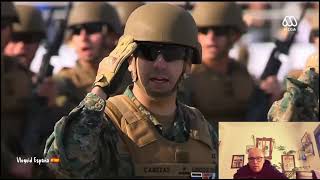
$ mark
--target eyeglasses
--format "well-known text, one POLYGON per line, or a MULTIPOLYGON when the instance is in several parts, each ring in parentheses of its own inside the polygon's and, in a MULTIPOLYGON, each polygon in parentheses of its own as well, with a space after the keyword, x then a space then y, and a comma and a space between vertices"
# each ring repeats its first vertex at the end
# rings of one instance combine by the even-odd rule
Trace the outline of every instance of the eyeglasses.
POLYGON ((233 28, 229 27, 218 27, 212 26, 210 27, 199 27, 198 30, 199 33, 206 35, 208 34, 209 30, 212 30, 216 36, 224 36, 229 34, 231 29, 233 28))
POLYGON ((183 47, 178 45, 167 44, 143 43, 139 42, 138 45, 137 51, 135 53, 136 55, 144 57, 146 61, 155 61, 159 54, 161 54, 165 60, 165 61, 170 62, 177 60, 184 60, 191 59, 192 55, 192 49, 187 47, 183 47))
POLYGON ((73 35, 79 35, 82 29, 84 29, 85 30, 87 34, 92 34, 100 32, 102 32, 102 27, 103 29, 104 24, 98 23, 87 23, 89 24, 84 24, 72 26, 70 28, 72 32, 73 35))
POLYGON ((254 162, 254 160, 257 160, 257 162, 261 162, 264 157, 250 157, 247 159, 251 162, 254 162))
POLYGON ((40 42, 43 38, 43 35, 34 34, 32 33, 33 34, 27 33, 13 33, 12 38, 11 36, 11 41, 16 42, 22 42, 27 44, 40 42))

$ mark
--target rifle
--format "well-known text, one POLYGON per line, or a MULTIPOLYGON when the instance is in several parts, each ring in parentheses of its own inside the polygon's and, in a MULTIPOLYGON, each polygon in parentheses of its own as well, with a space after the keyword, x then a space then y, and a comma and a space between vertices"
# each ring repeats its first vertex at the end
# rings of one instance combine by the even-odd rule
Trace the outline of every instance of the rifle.
MULTIPOLYGON (((72 2, 69 2, 66 8, 66 15, 64 19, 58 20, 56 24, 55 23, 56 30, 53 35, 52 38, 48 38, 45 45, 46 53, 43 55, 41 64, 39 72, 37 75, 36 82, 35 82, 32 94, 33 104, 36 108, 37 107, 36 103, 37 104, 41 106, 46 106, 47 102, 47 98, 38 96, 37 91, 38 88, 42 83, 44 79, 50 76, 52 76, 53 72, 53 67, 50 63, 51 57, 55 55, 58 55, 59 50, 64 38, 64 34, 67 24, 67 20, 69 16, 71 8, 72 8, 72 2)), ((51 11, 50 16, 54 15, 53 14, 53 11, 51 11)), ((50 20, 53 17, 49 17, 50 20)))
MULTIPOLYGON (((291 47, 294 41, 296 34, 297 34, 300 23, 305 15, 308 6, 305 6, 300 16, 299 22, 297 24, 296 29, 297 30, 292 32, 290 31, 285 41, 276 40, 274 49, 273 49, 269 58, 266 66, 260 78, 261 80, 265 80, 268 77, 273 75, 277 75, 282 63, 281 62, 279 58, 281 54, 285 54, 288 55, 291 47)), ((250 100, 246 117, 247 122, 248 121, 267 121, 267 115, 271 105, 269 101, 270 97, 270 95, 265 93, 265 92, 258 87, 256 86, 250 100)))
POLYGON ((69 16, 71 8, 72 8, 72 2, 69 2, 66 8, 66 15, 64 19, 61 19, 57 21, 57 27, 54 35, 51 41, 49 38, 45 46, 45 47, 47 51, 46 52, 43 56, 41 64, 36 83, 36 87, 41 84, 43 80, 47 77, 51 76, 53 72, 53 67, 50 63, 51 57, 55 55, 58 55, 59 49, 62 43, 64 38, 64 34, 67 24, 67 20, 69 16))
MULTIPOLYGON (((38 155, 39 151, 39 147, 44 134, 40 129, 48 129, 54 127, 51 125, 55 122, 55 118, 50 116, 56 112, 51 109, 47 107, 48 101, 46 97, 42 97, 38 95, 37 90, 45 78, 51 76, 53 72, 53 67, 50 63, 51 57, 58 54, 59 50, 64 38, 64 33, 67 25, 66 20, 68 19, 70 11, 72 7, 72 2, 70 2, 66 8, 66 16, 63 20, 59 20, 57 24, 57 28, 54 32, 53 38, 48 38, 48 39, 45 45, 47 52, 43 55, 39 73, 37 77, 36 82, 34 85, 28 108, 28 114, 26 119, 27 121, 23 139, 21 143, 24 152, 30 155, 38 155), (45 124, 43 121, 44 117, 46 118, 45 124)), ((50 13, 49 21, 48 26, 52 20, 53 10, 51 10, 50 13)))

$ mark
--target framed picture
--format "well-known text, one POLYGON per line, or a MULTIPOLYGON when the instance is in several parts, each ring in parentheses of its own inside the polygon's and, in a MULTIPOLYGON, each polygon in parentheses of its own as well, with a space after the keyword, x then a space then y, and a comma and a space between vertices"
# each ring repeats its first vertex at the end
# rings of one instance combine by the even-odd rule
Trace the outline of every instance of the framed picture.
POLYGON ((244 164, 244 155, 233 155, 232 158, 231 168, 233 169, 236 168, 241 168, 244 164))
POLYGON ((272 158, 272 148, 273 150, 272 143, 272 138, 256 138, 256 147, 260 149, 264 152, 264 155, 266 159, 271 160, 272 158))
POLYGON ((316 144, 318 150, 319 158, 320 156, 320 123, 314 131, 314 133, 316 144))
POLYGON ((308 133, 306 132, 303 136, 301 140, 302 147, 309 146, 307 145, 311 144, 311 141, 308 133))
POLYGON ((282 162, 282 166, 283 172, 289 172, 293 171, 293 170, 295 167, 295 160, 294 155, 283 155, 281 156, 282 162))

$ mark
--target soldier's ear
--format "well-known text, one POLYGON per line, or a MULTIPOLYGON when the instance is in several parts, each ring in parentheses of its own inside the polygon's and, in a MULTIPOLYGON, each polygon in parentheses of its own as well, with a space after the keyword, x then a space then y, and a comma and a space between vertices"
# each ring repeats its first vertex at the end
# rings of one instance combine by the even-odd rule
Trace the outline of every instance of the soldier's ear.
POLYGON ((135 63, 133 62, 137 59, 132 55, 130 56, 129 56, 127 60, 128 60, 128 65, 129 63, 128 70, 129 72, 133 72, 135 68, 134 65, 135 67, 135 63))

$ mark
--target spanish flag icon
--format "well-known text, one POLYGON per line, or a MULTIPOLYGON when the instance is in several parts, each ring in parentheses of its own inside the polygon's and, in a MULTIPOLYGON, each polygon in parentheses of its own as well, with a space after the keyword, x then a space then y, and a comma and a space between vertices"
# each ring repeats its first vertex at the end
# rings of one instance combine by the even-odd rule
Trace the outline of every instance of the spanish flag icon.
POLYGON ((51 163, 59 163, 60 162, 60 158, 56 157, 52 157, 50 160, 51 163))

